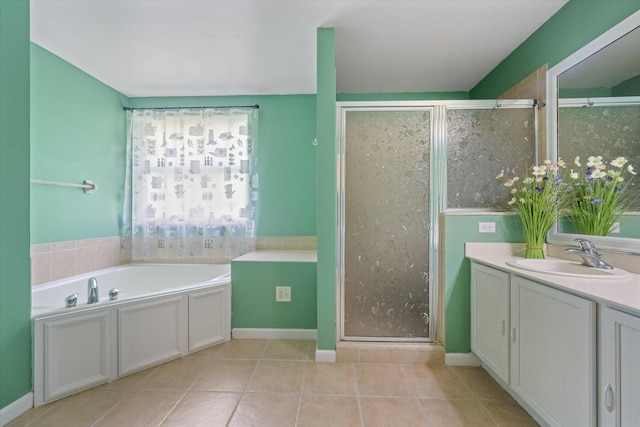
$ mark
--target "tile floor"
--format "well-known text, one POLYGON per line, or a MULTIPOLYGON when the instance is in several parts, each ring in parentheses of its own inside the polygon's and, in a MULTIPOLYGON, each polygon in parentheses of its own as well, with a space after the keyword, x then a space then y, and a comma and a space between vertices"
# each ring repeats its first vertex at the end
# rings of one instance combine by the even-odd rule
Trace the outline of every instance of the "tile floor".
POLYGON ((531 417, 480 368, 420 364, 370 363, 314 363, 315 342, 282 340, 233 340, 226 343, 31 410, 9 423, 6 427, 29 426, 260 426, 390 426, 537 426, 531 417))

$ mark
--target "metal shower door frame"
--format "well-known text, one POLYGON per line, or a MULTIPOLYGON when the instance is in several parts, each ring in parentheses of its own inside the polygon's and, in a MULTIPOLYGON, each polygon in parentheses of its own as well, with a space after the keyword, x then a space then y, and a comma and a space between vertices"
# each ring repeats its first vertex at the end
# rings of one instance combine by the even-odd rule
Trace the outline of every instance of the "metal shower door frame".
MULTIPOLYGON (((447 111, 457 109, 535 108, 536 101, 528 98, 518 100, 454 100, 432 101, 345 101, 336 103, 337 181, 337 218, 336 255, 336 297, 338 318, 337 335, 341 341, 388 342, 444 342, 444 330, 439 323, 445 320, 440 312, 444 307, 440 278, 443 266, 440 262, 440 215, 447 210, 447 111), (347 111, 430 111, 431 123, 429 155, 430 168, 429 189, 429 273, 429 338, 363 337, 345 336, 344 330, 345 312, 345 262, 345 157, 346 115, 347 111)), ((535 152, 538 157, 538 113, 535 109, 535 152)), ((468 209, 455 209, 464 211, 468 209)))

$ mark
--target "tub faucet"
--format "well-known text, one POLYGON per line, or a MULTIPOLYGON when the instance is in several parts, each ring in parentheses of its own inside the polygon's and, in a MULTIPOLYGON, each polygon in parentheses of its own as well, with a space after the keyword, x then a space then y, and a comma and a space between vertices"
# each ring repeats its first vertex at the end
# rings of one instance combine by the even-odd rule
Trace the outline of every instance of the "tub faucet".
POLYGON ((568 248, 564 250, 569 254, 577 255, 581 257, 583 261, 583 264, 592 267, 601 269, 610 270, 614 267, 612 266, 601 259, 600 255, 597 251, 595 245, 590 241, 586 239, 578 238, 574 240, 580 244, 580 248, 568 248))
POLYGON ((90 304, 97 303, 99 300, 98 287, 98 283, 96 278, 95 277, 91 277, 88 282, 88 302, 86 303, 90 304))

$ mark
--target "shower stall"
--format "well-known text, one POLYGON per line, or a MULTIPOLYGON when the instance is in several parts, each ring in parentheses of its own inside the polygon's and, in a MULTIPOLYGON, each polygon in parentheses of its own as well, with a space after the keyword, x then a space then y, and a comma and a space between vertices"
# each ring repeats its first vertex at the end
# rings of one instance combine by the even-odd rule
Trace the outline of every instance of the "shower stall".
POLYGON ((491 101, 378 102, 338 102, 339 243, 338 272, 339 337, 345 341, 436 342, 439 292, 439 245, 438 216, 447 210, 485 210, 506 207, 507 195, 496 185, 495 176, 506 165, 528 167, 536 161, 536 105, 532 100, 491 101))

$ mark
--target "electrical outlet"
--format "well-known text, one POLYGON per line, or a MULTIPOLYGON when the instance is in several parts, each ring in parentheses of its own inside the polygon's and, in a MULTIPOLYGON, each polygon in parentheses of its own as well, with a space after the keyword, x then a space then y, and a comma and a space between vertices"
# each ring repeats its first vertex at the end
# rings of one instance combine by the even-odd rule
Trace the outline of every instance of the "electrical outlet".
POLYGON ((495 222, 479 222, 478 225, 478 232, 481 233, 495 233, 496 231, 496 226, 495 222))
POLYGON ((291 287, 289 286, 276 286, 276 302, 291 302, 291 287))

